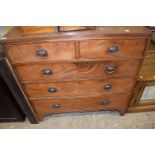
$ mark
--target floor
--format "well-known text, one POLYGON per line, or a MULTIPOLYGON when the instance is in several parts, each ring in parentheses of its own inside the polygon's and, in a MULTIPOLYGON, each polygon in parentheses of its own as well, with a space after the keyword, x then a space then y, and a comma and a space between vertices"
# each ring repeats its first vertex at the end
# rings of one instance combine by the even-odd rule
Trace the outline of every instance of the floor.
POLYGON ((14 129, 20 128, 23 129, 27 128, 44 129, 93 129, 101 129, 108 128, 112 129, 121 128, 127 128, 125 129, 134 128, 144 129, 151 128, 155 128, 155 111, 153 112, 133 113, 129 113, 122 117, 116 112, 98 112, 84 113, 56 114, 45 118, 45 120, 39 124, 35 124, 35 125, 30 124, 28 120, 26 118, 26 121, 21 123, 1 123, 0 126, 1 129, 7 129, 5 128, 14 129))

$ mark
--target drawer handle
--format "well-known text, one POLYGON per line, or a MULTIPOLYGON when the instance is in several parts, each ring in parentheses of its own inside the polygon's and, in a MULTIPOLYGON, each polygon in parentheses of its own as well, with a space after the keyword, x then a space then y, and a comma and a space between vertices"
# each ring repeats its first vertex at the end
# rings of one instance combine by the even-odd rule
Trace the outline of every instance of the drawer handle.
POLYGON ((43 58, 47 57, 48 56, 48 52, 47 51, 43 49, 40 49, 36 51, 36 56, 43 58))
POLYGON ((52 70, 50 69, 43 69, 42 72, 44 75, 49 75, 53 74, 52 70))
POLYGON ((105 90, 110 90, 112 87, 112 85, 110 84, 105 84, 104 87, 105 90))
POLYGON ((117 67, 113 66, 107 66, 105 69, 106 72, 109 73, 113 73, 117 71, 117 67))
POLYGON ((113 45, 109 47, 108 46, 107 51, 110 53, 114 53, 118 51, 119 51, 119 47, 117 45, 113 45))
POLYGON ((48 92, 50 93, 54 93, 57 92, 57 89, 53 87, 49 87, 51 88, 48 88, 48 92))
POLYGON ((105 106, 110 104, 111 103, 107 100, 104 101, 100 103, 105 106))
POLYGON ((61 105, 57 103, 55 103, 51 106, 56 109, 57 109, 61 107, 61 105))

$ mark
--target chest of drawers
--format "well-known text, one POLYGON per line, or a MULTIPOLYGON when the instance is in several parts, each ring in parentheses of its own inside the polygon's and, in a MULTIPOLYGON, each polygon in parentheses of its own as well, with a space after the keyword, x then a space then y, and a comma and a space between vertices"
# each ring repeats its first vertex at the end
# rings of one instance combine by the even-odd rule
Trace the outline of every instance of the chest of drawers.
POLYGON ((71 112, 110 110, 119 111, 121 115, 124 115, 127 109, 130 98, 145 51, 150 39, 151 33, 147 28, 143 27, 97 27, 96 30, 61 32, 27 35, 22 35, 18 28, 14 29, 0 40, 6 55, 12 66, 12 68, 29 102, 29 106, 33 109, 38 119, 41 120, 46 116, 56 113, 71 112))

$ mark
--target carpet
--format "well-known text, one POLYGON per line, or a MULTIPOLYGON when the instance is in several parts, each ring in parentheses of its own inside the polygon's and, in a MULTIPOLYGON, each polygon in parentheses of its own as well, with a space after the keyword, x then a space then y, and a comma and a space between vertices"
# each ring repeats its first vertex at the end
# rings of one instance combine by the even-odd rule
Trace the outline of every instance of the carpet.
POLYGON ((59 114, 55 114, 51 116, 45 117, 44 121, 39 124, 30 124, 30 123, 26 118, 26 122, 6 123, 1 123, 0 126, 1 129, 147 129, 151 128, 154 129, 155 127, 155 111, 151 112, 132 113, 128 113, 124 116, 120 116, 119 113, 115 112, 103 111, 105 112, 99 112, 79 113, 73 113, 59 114))

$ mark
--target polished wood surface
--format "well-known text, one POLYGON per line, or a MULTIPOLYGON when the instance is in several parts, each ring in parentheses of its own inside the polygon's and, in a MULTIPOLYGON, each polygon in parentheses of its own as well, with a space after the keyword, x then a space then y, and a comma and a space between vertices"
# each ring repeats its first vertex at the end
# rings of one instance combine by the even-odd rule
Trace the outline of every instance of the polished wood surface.
POLYGON ((28 84, 24 85, 24 89, 27 93, 30 98, 37 98, 48 97, 75 96, 82 96, 101 95, 109 94, 124 93, 130 93, 131 91, 131 89, 134 83, 134 79, 130 78, 120 78, 118 79, 97 80, 93 80, 75 81, 58 82, 48 83, 32 84, 28 84), (49 92, 50 88, 54 91, 53 92, 49 92))
POLYGON ((132 95, 129 106, 128 111, 129 112, 139 112, 154 111, 155 109, 155 100, 150 100, 152 99, 146 100, 141 100, 141 98, 143 94, 146 87, 154 86, 155 88, 155 44, 152 40, 151 43, 148 48, 148 51, 147 51, 142 64, 141 67, 141 68, 138 74, 138 78, 133 92, 132 95))
POLYGON ((155 105, 150 105, 146 106, 139 106, 129 107, 127 111, 127 112, 131 113, 136 112, 142 112, 155 111, 155 105))
POLYGON ((139 60, 119 61, 115 60, 114 61, 110 61, 92 62, 64 63, 55 64, 57 63, 49 64, 40 64, 26 65, 16 66, 16 71, 20 80, 25 82, 27 81, 31 81, 35 82, 40 81, 63 80, 74 80, 80 78, 85 78, 85 79, 93 77, 96 78, 100 78, 104 79, 108 78, 127 77, 133 77, 137 74, 139 65, 140 65, 140 61, 139 60), (115 66, 117 69, 117 71, 112 73, 108 73, 104 70, 109 66, 115 66), (49 69, 53 72, 52 73, 51 75, 45 75, 41 72, 45 69, 49 69), (133 66, 135 67, 130 67, 133 66))
POLYGON ((142 66, 139 72, 138 81, 146 81, 155 80, 155 42, 152 41, 149 46, 149 48, 147 52, 146 53, 144 60, 142 64, 142 66))
POLYGON ((144 67, 140 70, 139 76, 138 80, 139 78, 139 81, 144 81, 147 80, 145 81, 150 80, 155 80, 155 65, 153 66, 154 65, 150 66, 149 65, 144 67))
POLYGON ((80 57, 83 58, 89 58, 108 57, 112 58, 113 57, 139 57, 137 58, 142 57, 142 56, 145 46, 146 39, 134 39, 134 38, 129 40, 123 39, 118 39, 96 40, 92 40, 80 41, 79 45, 80 51, 80 57), (113 45, 117 45, 119 49, 115 53, 107 51, 109 50, 107 49, 113 45))
POLYGON ((146 100, 141 100, 142 94, 143 96, 144 89, 148 86, 154 86, 155 88, 155 81, 138 81, 135 86, 135 88, 132 94, 128 109, 127 108, 127 112, 141 112, 154 111, 155 109, 155 100, 150 100, 152 99, 146 100))
POLYGON ((59 31, 69 31, 82 30, 95 30, 96 27, 94 26, 59 26, 59 31))
POLYGON ((27 44, 15 45, 7 46, 7 53, 9 57, 11 62, 18 63, 39 62, 43 62, 61 60, 71 60, 76 59, 76 55, 79 58, 111 58, 109 59, 116 58, 133 58, 133 57, 137 58, 141 58, 144 50, 145 46, 146 39, 141 39, 137 40, 133 39, 129 40, 110 40, 106 39, 108 40, 94 40, 80 41, 76 43, 75 41, 55 42, 41 43, 31 44, 27 44), (45 57, 39 57, 36 55, 36 51, 42 49, 44 50, 49 54, 45 57), (111 53, 107 51, 108 47, 110 47, 114 44, 117 45, 119 48, 117 52, 111 53))
POLYGON ((131 37, 140 38, 144 38, 148 39, 152 34, 150 30, 148 28, 140 26, 100 26, 98 27, 97 25, 96 30, 79 31, 67 32, 45 33, 43 34, 26 35, 22 35, 22 34, 20 29, 16 27, 9 32, 4 37, 0 38, 0 43, 3 44, 10 43, 8 44, 13 44, 20 43, 18 44, 30 42, 28 43, 37 42, 59 41, 66 40, 73 40, 94 39, 98 39, 111 38, 122 38, 126 39, 131 37))
POLYGON ((0 38, 0 42, 5 50, 5 53, 12 66, 15 73, 27 98, 35 111, 39 119, 42 120, 44 116, 54 113, 87 111, 106 110, 114 110, 119 111, 122 116, 126 112, 131 95, 143 57, 149 43, 151 34, 149 30, 145 27, 104 27, 102 26, 92 30, 72 31, 25 35, 22 34, 20 28, 15 28, 2 38, 0 38), (103 89, 105 84, 111 84, 112 88, 108 90, 103 89), (100 104, 102 101, 104 101, 104 104, 100 104))
POLYGON ((133 92, 131 98, 128 109, 128 112, 138 112, 153 111, 155 110, 155 100, 152 99, 142 100, 141 99, 142 96, 146 87, 153 86, 155 87, 155 79, 154 81, 150 80, 152 81, 137 81, 137 83, 136 84, 133 92))
POLYGON ((57 32, 57 27, 55 26, 19 26, 19 27, 21 30, 23 34, 31 34, 42 33, 46 33, 57 32))
POLYGON ((42 61, 44 62, 54 60, 71 60, 75 58, 75 50, 74 43, 73 41, 67 42, 58 42, 44 43, 30 44, 12 45, 7 47, 7 53, 9 57, 11 62, 17 63, 32 62, 42 61), (49 54, 45 57, 40 57, 36 55, 37 50, 39 50, 42 49, 44 50, 49 54))
POLYGON ((97 96, 92 97, 86 98, 88 97, 77 98, 79 97, 73 98, 59 98, 44 100, 32 100, 31 102, 35 110, 38 115, 39 119, 42 120, 44 116, 49 115, 54 113, 73 112, 90 111, 109 110, 115 110, 119 111, 122 115, 124 114, 127 107, 128 99, 129 98, 129 94, 118 94, 120 95, 115 95, 97 96), (110 103, 106 105, 104 105, 104 101, 108 101, 110 103), (56 107, 52 106, 56 104, 57 104, 61 107, 54 108, 56 107))

